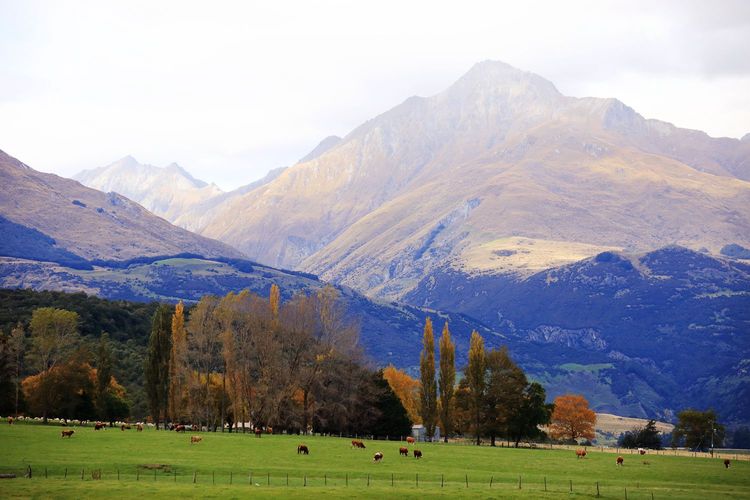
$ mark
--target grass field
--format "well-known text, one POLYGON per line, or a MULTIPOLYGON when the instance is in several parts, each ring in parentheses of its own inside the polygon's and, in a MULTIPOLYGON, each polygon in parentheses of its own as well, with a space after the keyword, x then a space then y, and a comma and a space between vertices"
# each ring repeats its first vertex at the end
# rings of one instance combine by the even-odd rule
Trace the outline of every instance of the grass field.
POLYGON ((148 429, 144 432, 112 430, 96 431, 89 427, 76 428, 73 438, 60 438, 60 426, 0 425, 0 473, 17 473, 20 478, 0 480, 0 498, 92 498, 96 497, 141 498, 169 497, 238 498, 246 496, 304 498, 314 496, 348 497, 353 496, 415 498, 424 496, 529 498, 596 497, 598 481, 601 498, 625 498, 634 499, 687 498, 750 498, 750 461, 733 462, 729 470, 717 459, 646 455, 625 455, 625 466, 616 467, 614 454, 591 451, 587 458, 578 461, 571 450, 514 449, 419 443, 425 457, 420 460, 398 456, 399 442, 365 441, 367 450, 351 449, 350 439, 267 435, 259 439, 249 435, 202 433, 203 442, 190 445, 190 435, 148 429), (296 455, 296 445, 303 441, 310 447, 310 456, 296 455), (382 463, 374 464, 371 458, 376 450, 386 455, 382 463), (27 465, 32 467, 33 478, 23 478, 27 465), (101 470, 101 480, 92 480, 92 472, 101 470))

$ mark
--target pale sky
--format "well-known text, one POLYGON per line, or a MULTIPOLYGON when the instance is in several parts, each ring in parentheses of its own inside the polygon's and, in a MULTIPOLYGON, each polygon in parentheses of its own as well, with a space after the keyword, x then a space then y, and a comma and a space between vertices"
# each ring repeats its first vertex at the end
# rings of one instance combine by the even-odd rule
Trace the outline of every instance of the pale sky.
POLYGON ((0 0, 0 148, 36 169, 69 177, 81 170, 106 165, 130 153, 142 162, 160 166, 176 161, 195 176, 229 190, 261 177, 271 168, 293 164, 327 135, 344 135, 363 122, 415 95, 430 96, 446 88, 479 61, 497 59, 551 80, 564 95, 616 97, 646 117, 669 121, 678 126, 703 130, 713 136, 740 137, 750 131, 750 1, 514 1, 236 1, 64 1, 0 0))

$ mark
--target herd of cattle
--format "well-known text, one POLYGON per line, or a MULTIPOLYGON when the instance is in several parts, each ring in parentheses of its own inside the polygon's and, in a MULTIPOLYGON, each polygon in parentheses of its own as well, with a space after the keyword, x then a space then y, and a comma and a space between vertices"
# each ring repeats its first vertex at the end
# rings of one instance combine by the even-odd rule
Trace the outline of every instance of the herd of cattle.
MULTIPOLYGON (((194 432, 200 430, 199 426, 194 424, 189 426, 182 424, 170 424, 167 428, 178 433, 187 431, 189 429, 194 432)), ((259 427, 254 427, 253 431, 256 437, 260 437, 265 432, 272 435, 273 431, 271 427, 263 429, 259 427)), ((297 447, 297 454, 309 455, 310 450, 306 444, 299 444, 297 447)), ((351 441, 352 448, 367 449, 363 441, 355 439, 351 441)), ((586 449, 578 449, 574 451, 578 460, 586 457, 587 453, 586 449)), ((102 430, 107 428, 107 424, 103 422, 94 422, 94 431, 102 430)), ((61 438, 71 438, 75 432, 74 430, 61 430, 61 438)), ((376 452, 373 457, 373 462, 377 463, 383 460, 384 456, 382 452, 376 452)), ((408 447, 399 447, 399 456, 403 456, 408 457, 409 453, 408 447)), ((190 444, 199 443, 202 441, 202 437, 193 435, 190 439, 190 444)), ((422 458, 422 451, 414 448, 412 451, 414 458, 418 459, 422 458)), ((617 456, 616 461, 616 466, 624 466, 624 458, 621 456, 617 456)), ((129 430, 133 427, 127 423, 121 423, 120 426, 121 431, 129 430)), ((138 432, 145 430, 142 423, 138 423, 134 425, 138 432)), ((724 468, 730 468, 731 462, 728 458, 723 461, 724 468)), ((416 439, 412 437, 406 437, 407 444, 414 444, 416 439)), ((645 455, 648 451, 642 448, 638 448, 639 455, 645 455)), ((8 424, 12 425, 15 421, 14 417, 7 417, 8 424)), ((67 421, 60 421, 61 425, 67 425, 67 421)), ((82 425, 86 424, 82 422, 78 423, 82 425)))

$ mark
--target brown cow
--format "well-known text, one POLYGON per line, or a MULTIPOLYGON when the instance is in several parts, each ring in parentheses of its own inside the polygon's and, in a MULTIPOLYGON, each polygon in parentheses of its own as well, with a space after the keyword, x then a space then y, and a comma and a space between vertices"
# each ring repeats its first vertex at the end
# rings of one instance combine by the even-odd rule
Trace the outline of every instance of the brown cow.
POLYGON ((622 466, 624 462, 624 460, 622 456, 618 456, 616 460, 616 465, 618 466, 622 466))
POLYGON ((193 435, 192 437, 191 435, 191 444, 196 443, 198 443, 202 441, 202 437, 193 435))
POLYGON ((585 457, 587 454, 586 450, 581 449, 577 449, 579 450, 576 450, 576 454, 577 458, 585 458, 585 457))
POLYGON ((174 427, 175 432, 185 432, 186 430, 186 426, 182 424, 179 424, 174 427))
POLYGON ((407 443, 411 444, 415 443, 415 438, 410 436, 406 438, 407 443))
POLYGON ((417 449, 413 450, 413 456, 418 459, 422 457, 422 452, 419 450, 415 450, 417 449))
POLYGON ((128 424, 122 424, 121 427, 121 431, 130 430, 131 428, 132 427, 128 424))
POLYGON ((400 457, 402 455, 408 457, 408 448, 404 447, 400 447, 399 450, 400 457))
POLYGON ((267 433, 269 434, 273 434, 273 429, 271 427, 267 427, 266 430, 267 433))
POLYGON ((377 463, 378 462, 380 462, 383 458, 383 453, 381 452, 376 452, 374 456, 374 457, 373 461, 377 463))
POLYGON ((71 438, 75 431, 73 430, 64 430, 62 431, 61 432, 61 437, 66 437, 71 438))
POLYGON ((646 454, 646 450, 643 448, 638 448, 638 451, 640 455, 644 455, 646 454))
POLYGON ((144 428, 142 424, 138 423, 136 426, 136 428, 138 432, 142 432, 144 428))
POLYGON ((366 448, 365 444, 361 441, 357 440, 352 440, 352 446, 356 448, 365 449, 367 449, 366 448))
POLYGON ((9 425, 12 425, 14 422, 14 418, 9 416, 7 420, 9 425))
POLYGON ((308 455, 309 454, 309 450, 307 446, 304 444, 300 444, 297 448, 297 453, 300 454, 308 455))
POLYGON ((200 427, 196 424, 192 424, 191 429, 192 431, 196 432, 200 430, 200 427))
POLYGON ((260 438, 262 435, 262 429, 259 427, 255 427, 254 429, 254 433, 257 438, 260 438))
POLYGON ((106 424, 101 422, 96 422, 95 425, 94 430, 106 429, 106 424))
POLYGON ((725 459, 723 463, 724 463, 725 468, 729 468, 731 463, 729 459, 725 459))

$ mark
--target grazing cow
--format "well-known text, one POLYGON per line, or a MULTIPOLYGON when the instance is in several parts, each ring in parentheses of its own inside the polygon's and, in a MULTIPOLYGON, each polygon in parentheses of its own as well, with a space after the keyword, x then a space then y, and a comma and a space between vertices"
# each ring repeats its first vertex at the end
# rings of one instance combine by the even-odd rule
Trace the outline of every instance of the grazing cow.
POLYGON ((415 443, 415 438, 410 436, 406 438, 407 443, 411 444, 415 443))
POLYGON ((94 430, 106 429, 106 424, 101 422, 96 422, 95 425, 94 430))
POLYGON ((362 449, 366 449, 365 445, 362 441, 356 440, 352 440, 352 445, 353 447, 362 449))
POLYGON ((138 432, 142 432, 143 430, 144 429, 142 424, 138 423, 136 427, 136 428, 138 432))
POLYGON ((186 426, 182 424, 179 424, 174 427, 175 432, 185 432, 186 430, 186 426))
POLYGON ((269 434, 273 434, 273 429, 271 427, 267 427, 266 430, 267 433, 269 434))
POLYGON ((646 454, 646 450, 643 448, 638 448, 638 452, 640 455, 644 455, 646 454))
POLYGON ((383 458, 383 453, 381 452, 376 452, 374 455, 374 459, 372 460, 376 463, 380 462, 383 458))
POLYGON ((414 458, 418 459, 422 457, 422 452, 419 450, 415 449, 414 451, 413 449, 413 454, 414 458))
POLYGON ((255 427, 254 429, 254 433, 257 438, 260 438, 262 435, 262 429, 259 427, 255 427))
POLYGON ((122 424, 121 427, 121 431, 130 430, 131 428, 132 427, 128 424, 122 424))
POLYGON ((402 455, 408 457, 408 448, 404 447, 400 447, 399 450, 400 457, 402 455))
POLYGON ((66 437, 71 438, 75 431, 73 430, 64 430, 62 431, 61 432, 61 437, 66 437))
POLYGON ((202 441, 202 437, 193 435, 192 437, 191 435, 191 444, 196 443, 198 443, 202 441))
POLYGON ((14 422, 14 418, 9 416, 7 420, 9 425, 12 425, 14 422))
POLYGON ((723 463, 724 463, 725 468, 729 468, 731 463, 729 459, 725 459, 723 463))
POLYGON ((191 429, 192 431, 196 432, 200 430, 199 426, 196 424, 192 424, 191 429))
POLYGON ((616 465, 618 466, 622 466, 624 462, 624 460, 622 456, 618 456, 616 460, 616 465))
POLYGON ((578 459, 582 458, 586 458, 585 457, 587 454, 586 450, 581 449, 577 449, 579 450, 576 450, 576 455, 578 459))
POLYGON ((297 453, 300 454, 308 455, 309 454, 309 450, 307 446, 304 444, 300 444, 297 448, 297 453))

